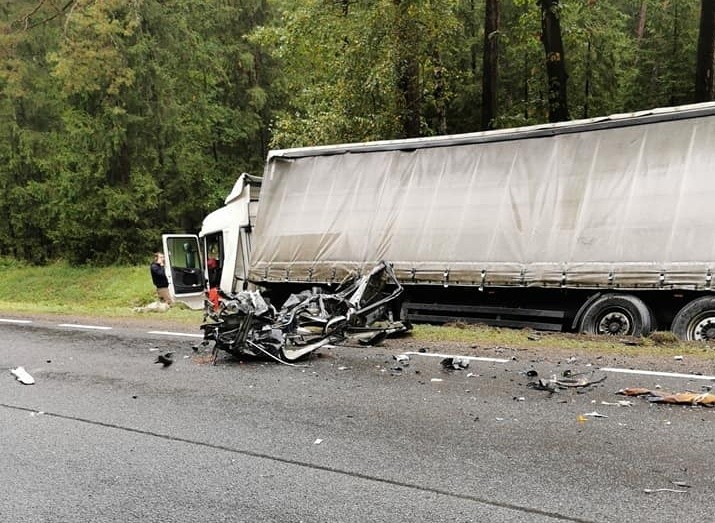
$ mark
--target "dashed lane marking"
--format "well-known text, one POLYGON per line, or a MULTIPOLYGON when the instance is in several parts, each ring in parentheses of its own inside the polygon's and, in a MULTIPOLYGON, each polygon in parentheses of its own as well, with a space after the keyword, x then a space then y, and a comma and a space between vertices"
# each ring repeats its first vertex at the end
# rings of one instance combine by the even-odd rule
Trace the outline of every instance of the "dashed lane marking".
POLYGON ((32 321, 30 320, 9 319, 8 319, 0 319, 0 322, 5 323, 10 323, 25 324, 32 323, 32 321))
POLYGON ((599 369, 604 372, 609 372, 629 374, 648 375, 652 376, 667 377, 692 379, 709 380, 715 380, 715 376, 692 374, 678 373, 642 370, 634 369, 626 369, 605 367, 599 369))
POLYGON ((197 334, 185 333, 166 331, 149 331, 146 333, 150 334, 153 334, 173 336, 181 336, 186 337, 203 338, 203 334, 197 334))
POLYGON ((435 353, 409 352, 406 352, 402 354, 413 355, 429 357, 452 358, 459 358, 474 361, 494 362, 499 363, 506 363, 512 360, 500 358, 481 357, 469 356, 460 356, 435 353))
POLYGON ((111 330, 112 328, 113 327, 105 326, 84 325, 80 324, 58 324, 58 326, 65 327, 84 329, 97 330, 111 330))

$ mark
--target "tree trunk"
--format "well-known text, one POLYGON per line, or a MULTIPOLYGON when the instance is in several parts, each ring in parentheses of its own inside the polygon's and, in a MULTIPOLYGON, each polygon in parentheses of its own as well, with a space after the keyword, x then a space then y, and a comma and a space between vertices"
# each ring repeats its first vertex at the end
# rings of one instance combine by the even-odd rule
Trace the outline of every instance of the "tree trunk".
POLYGON ((398 107, 400 111, 401 137, 407 138, 420 136, 421 121, 420 98, 420 86, 419 65, 414 48, 417 43, 417 31, 414 23, 407 12, 410 0, 392 0, 397 9, 397 34, 395 35, 397 44, 397 55, 395 63, 397 95, 398 99, 398 107))
POLYGON ((640 42, 645 34, 645 30, 647 15, 647 0, 642 0, 638 18, 636 33, 637 40, 640 42))
POLYGON ((539 0, 542 15, 541 19, 542 31, 541 36, 546 56, 546 65, 548 80, 548 90, 549 122, 555 122, 564 121, 569 119, 567 100, 567 82, 568 76, 566 72, 564 54, 559 17, 560 4, 558 0, 539 0))
POLYGON ((701 10, 697 54, 695 97, 697 102, 711 101, 715 99, 715 92, 713 79, 715 64, 715 0, 701 0, 701 10))
POLYGON ((481 125, 483 130, 493 129, 497 111, 498 60, 498 36, 500 15, 499 14, 499 0, 486 0, 485 9, 484 42, 482 86, 482 112, 481 125))
POLYGON ((445 91, 446 93, 444 74, 444 67, 441 56, 438 50, 434 48, 432 55, 434 86, 433 94, 436 112, 436 122, 437 134, 442 135, 447 134, 447 120, 445 91))

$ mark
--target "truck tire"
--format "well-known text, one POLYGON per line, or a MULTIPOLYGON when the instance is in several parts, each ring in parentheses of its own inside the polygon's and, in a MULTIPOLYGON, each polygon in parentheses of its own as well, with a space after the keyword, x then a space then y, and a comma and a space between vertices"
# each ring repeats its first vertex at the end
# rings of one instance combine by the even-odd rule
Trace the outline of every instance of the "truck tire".
POLYGON ((643 336, 649 334, 654 328, 654 322, 651 312, 642 300, 634 296, 625 294, 608 294, 599 297, 585 310, 580 322, 580 333, 620 336, 643 336))
POLYGON ((676 315, 673 320, 671 327, 672 332, 680 339, 686 341, 706 341, 715 339, 715 297, 710 296, 706 296, 695 299, 684 306, 676 315))

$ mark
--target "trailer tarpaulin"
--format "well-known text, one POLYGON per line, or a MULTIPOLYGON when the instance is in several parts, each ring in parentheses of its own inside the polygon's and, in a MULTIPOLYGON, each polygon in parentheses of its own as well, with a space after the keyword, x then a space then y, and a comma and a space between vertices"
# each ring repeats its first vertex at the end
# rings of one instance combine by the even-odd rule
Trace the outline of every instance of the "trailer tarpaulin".
POLYGON ((381 260, 389 260, 402 283, 434 282, 471 285, 663 286, 693 288, 708 286, 715 259, 715 185, 711 175, 715 161, 715 114, 692 118, 672 118, 648 123, 536 135, 517 138, 501 131, 502 139, 429 146, 339 149, 334 154, 269 156, 264 176, 252 253, 251 278, 257 281, 337 281, 350 272, 366 272, 381 260))

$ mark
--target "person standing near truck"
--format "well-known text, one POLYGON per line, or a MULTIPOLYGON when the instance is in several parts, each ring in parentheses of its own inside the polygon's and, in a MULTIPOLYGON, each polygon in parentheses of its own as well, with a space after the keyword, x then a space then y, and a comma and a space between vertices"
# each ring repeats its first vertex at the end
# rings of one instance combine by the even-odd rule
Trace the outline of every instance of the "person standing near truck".
POLYGON ((156 291, 160 301, 169 305, 173 305, 173 299, 169 290, 169 283, 165 271, 164 265, 165 261, 165 255, 161 252, 156 252, 154 255, 154 260, 150 266, 150 270, 153 283, 156 287, 156 291))

